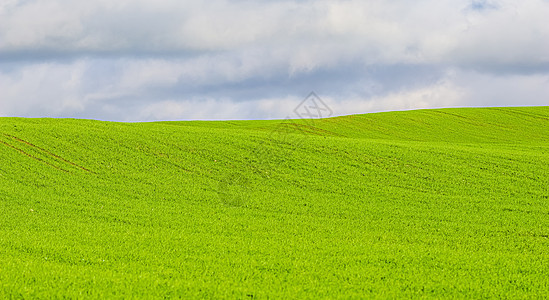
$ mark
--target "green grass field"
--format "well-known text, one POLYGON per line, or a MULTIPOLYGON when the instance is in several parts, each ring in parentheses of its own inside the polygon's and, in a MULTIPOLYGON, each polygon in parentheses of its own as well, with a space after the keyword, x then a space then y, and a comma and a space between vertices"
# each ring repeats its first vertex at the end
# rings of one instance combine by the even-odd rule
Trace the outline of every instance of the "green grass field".
POLYGON ((542 298, 549 298, 549 107, 443 109, 365 114, 318 120, 119 123, 87 120, 0 118, 0 298, 159 298, 170 297, 263 299, 268 298, 542 298))

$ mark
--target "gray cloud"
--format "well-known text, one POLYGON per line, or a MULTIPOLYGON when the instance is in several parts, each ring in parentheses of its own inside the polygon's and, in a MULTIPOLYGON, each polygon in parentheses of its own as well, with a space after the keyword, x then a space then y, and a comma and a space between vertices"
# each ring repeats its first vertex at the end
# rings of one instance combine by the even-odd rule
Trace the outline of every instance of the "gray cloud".
POLYGON ((76 117, 117 120, 283 118, 313 89, 330 103, 338 114, 400 109, 454 106, 547 105, 549 66, 549 28, 545 25, 549 2, 540 0, 508 1, 487 0, 466 2, 451 0, 389 1, 207 1, 78 1, 58 0, 24 1, 4 0, 0 7, 0 116, 37 116, 76 117))

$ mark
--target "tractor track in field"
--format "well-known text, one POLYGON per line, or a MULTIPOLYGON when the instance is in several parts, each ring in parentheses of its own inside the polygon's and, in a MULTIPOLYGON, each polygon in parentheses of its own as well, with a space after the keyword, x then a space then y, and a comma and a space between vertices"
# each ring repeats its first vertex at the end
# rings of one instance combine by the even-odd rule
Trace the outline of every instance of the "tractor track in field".
POLYGON ((28 153, 23 150, 16 147, 4 141, 1 141, 0 139, 0 143, 1 143, 29 157, 45 164, 56 169, 69 173, 70 172, 66 170, 52 164, 40 158, 34 156, 28 153))
MULTIPOLYGON (((86 172, 91 173, 95 173, 90 170, 82 166, 68 160, 47 150, 37 146, 29 142, 15 136, 6 133, 2 133, 2 135, 18 142, 26 145, 30 147, 38 152, 50 157, 59 162, 67 164, 80 169, 86 172)), ((70 173, 70 172, 43 159, 35 156, 7 142, 0 140, 0 144, 1 143, 29 157, 45 164, 54 168, 65 172, 70 173)))

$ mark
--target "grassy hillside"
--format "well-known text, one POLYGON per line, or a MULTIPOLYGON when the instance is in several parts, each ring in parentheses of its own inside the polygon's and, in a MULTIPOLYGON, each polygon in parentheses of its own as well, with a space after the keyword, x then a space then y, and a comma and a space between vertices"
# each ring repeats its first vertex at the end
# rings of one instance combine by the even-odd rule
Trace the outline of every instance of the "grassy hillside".
POLYGON ((115 298, 144 297, 287 298, 345 298, 367 296, 390 297, 549 298, 549 107, 527 108, 488 108, 427 110, 359 115, 311 121, 257 121, 118 123, 86 120, 0 118, 0 298, 103 297, 115 298))

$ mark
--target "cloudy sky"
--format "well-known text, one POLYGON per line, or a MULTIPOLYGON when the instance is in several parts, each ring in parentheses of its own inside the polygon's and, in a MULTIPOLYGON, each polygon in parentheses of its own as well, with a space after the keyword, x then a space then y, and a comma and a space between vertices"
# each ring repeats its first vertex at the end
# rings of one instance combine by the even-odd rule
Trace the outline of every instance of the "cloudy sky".
POLYGON ((421 108, 483 106, 549 105, 549 0, 391 0, 294 1, 248 0, 87 0, 0 0, 0 116, 53 117, 68 117, 126 121, 206 119, 258 119, 291 117, 293 110, 312 90, 327 103, 336 115, 421 108))

